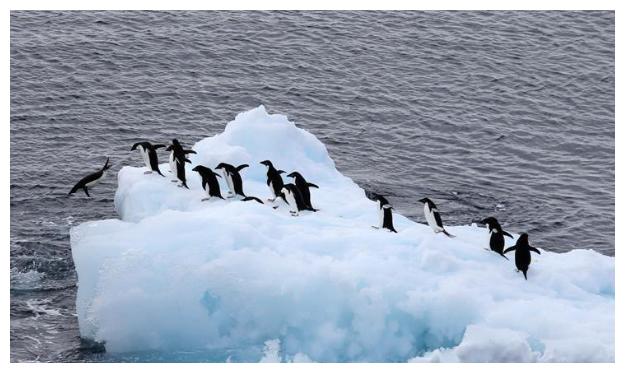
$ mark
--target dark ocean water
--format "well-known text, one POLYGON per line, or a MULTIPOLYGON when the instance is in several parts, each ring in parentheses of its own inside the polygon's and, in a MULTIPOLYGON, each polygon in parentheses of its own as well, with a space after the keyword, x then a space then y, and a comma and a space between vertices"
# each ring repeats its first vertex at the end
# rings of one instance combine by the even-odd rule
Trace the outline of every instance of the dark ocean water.
POLYGON ((614 130, 614 12, 111 12, 11 12, 11 361, 87 361, 112 359, 81 343, 74 309, 76 281, 69 244, 69 227, 84 221, 117 217, 112 204, 117 178, 110 177, 93 189, 92 198, 65 196, 79 177, 99 168, 109 155, 116 171, 129 162, 129 145, 142 139, 165 143, 174 136, 188 145, 219 132, 236 114, 264 103, 270 112, 284 114, 325 143, 339 170, 367 190, 386 194, 398 212, 424 223, 417 200, 425 195, 437 201, 447 225, 465 224, 493 214, 512 232, 528 231, 534 245, 557 252, 586 247, 614 256, 614 130))

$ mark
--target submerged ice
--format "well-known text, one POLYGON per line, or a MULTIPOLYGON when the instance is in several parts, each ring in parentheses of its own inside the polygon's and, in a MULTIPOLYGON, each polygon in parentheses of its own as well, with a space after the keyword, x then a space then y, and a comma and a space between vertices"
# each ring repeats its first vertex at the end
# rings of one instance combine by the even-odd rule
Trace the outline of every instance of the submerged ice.
MULTIPOLYGON (((534 257, 526 282, 514 269, 514 263, 484 249, 488 244, 487 229, 475 226, 446 227, 456 238, 433 233, 430 228, 394 213, 396 234, 370 227, 378 224, 378 203, 367 199, 363 190, 337 170, 324 145, 313 135, 289 122, 284 115, 269 115, 262 106, 238 115, 222 133, 196 142, 186 169, 189 191, 156 174, 144 175, 145 167, 124 167, 119 171, 115 205, 120 218, 90 222, 71 228, 71 245, 78 278, 77 312, 82 337, 104 342, 108 353, 191 352, 207 361, 497 361, 614 361, 614 259, 585 248, 561 254, 545 251, 534 257), (304 211, 294 218, 282 201, 275 210, 267 200, 271 195, 266 183, 266 167, 258 163, 266 159, 288 173, 297 171, 320 188, 310 190, 317 212, 304 211), (197 164, 213 168, 221 162, 251 165, 242 171, 245 193, 263 199, 266 205, 233 199, 202 201, 206 196, 198 174, 190 170, 197 164)), ((165 152, 161 153, 163 173, 168 176, 165 152)), ((518 235, 506 239, 506 246, 513 245, 518 235)), ((220 180, 222 192, 227 190, 224 180, 220 180)))

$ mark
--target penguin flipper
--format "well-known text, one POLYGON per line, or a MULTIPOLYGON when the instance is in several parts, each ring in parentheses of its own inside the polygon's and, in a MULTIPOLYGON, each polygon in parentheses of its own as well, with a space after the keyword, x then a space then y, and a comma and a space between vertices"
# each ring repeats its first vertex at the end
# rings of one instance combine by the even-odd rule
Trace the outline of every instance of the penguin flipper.
POLYGON ((508 252, 516 250, 516 245, 515 245, 513 246, 512 246, 508 248, 505 251, 504 249, 504 254, 508 252))
POLYGON ((243 197, 242 201, 249 201, 253 200, 256 201, 261 204, 264 204, 259 198, 251 196, 248 196, 244 198, 243 197))
POLYGON ((87 186, 83 186, 82 188, 87 196, 90 197, 90 195, 89 195, 87 186))
POLYGON ((236 168, 237 171, 241 171, 243 169, 247 167, 249 167, 249 165, 247 164, 243 164, 237 167, 236 168))
POLYGON ((197 154, 197 152, 193 150, 184 150, 184 153, 187 154, 197 154))
POLYGON ((311 183, 307 183, 308 187, 316 188, 319 189, 319 187, 315 184, 311 183))
POLYGON ((536 248, 530 246, 529 249, 531 251, 533 251, 540 255, 541 254, 539 250, 536 248))
POLYGON ((502 253, 500 253, 501 256, 507 260, 509 260, 509 258, 508 258, 502 253))
POLYGON ((184 162, 191 163, 192 163, 188 158, 184 158, 184 162))
POLYGON ((513 236, 509 233, 505 231, 502 230, 502 234, 507 236, 511 238, 513 238, 513 236))
POLYGON ((162 144, 155 144, 157 145, 153 145, 153 149, 155 150, 157 149, 166 147, 166 145, 162 144))

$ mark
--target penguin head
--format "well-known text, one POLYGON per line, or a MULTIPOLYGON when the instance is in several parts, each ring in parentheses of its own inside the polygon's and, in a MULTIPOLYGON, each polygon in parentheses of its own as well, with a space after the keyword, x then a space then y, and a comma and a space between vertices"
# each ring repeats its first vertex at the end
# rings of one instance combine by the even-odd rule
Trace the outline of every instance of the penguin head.
POLYGON ((223 169, 227 167, 227 164, 226 164, 222 162, 223 163, 219 163, 215 169, 223 169))
POLYGON ((205 169, 207 168, 201 165, 197 165, 199 166, 195 166, 192 170, 193 171, 199 172, 207 170, 205 169))
POLYGON ((176 145, 180 145, 179 141, 178 140, 174 138, 173 140, 172 138, 172 144, 176 145))
POLYGON ((500 225, 499 224, 496 218, 492 217, 488 217, 479 222, 481 223, 480 224, 486 225, 490 228, 489 229, 495 228, 500 225))
POLYGON ((131 151, 137 149, 139 146, 141 149, 145 149, 149 146, 146 145, 150 143, 144 142, 139 142, 137 143, 136 143, 132 146, 131 151))
POLYGON ((528 234, 524 232, 522 233, 521 233, 517 241, 516 245, 519 246, 527 246, 529 245, 528 238, 528 234))
POLYGON ((301 174, 299 173, 300 172, 295 171, 291 172, 291 173, 287 175, 287 177, 296 178, 301 177, 301 174))
POLYGON ((265 160, 259 163, 262 164, 268 167, 268 168, 272 168, 273 166, 272 162, 269 160, 265 160))
POLYGON ((417 201, 424 203, 425 204, 430 204, 434 203, 428 198, 426 197, 424 198, 423 198, 417 201))

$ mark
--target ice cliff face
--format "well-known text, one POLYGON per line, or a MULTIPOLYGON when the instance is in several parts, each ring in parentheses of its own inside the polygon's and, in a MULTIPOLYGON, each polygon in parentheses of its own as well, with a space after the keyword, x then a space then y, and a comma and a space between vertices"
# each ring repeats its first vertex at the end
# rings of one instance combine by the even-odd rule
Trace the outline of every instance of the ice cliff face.
MULTIPOLYGON (((394 214, 396 234, 370 227, 378 224, 377 207, 353 181, 338 172, 323 143, 280 115, 268 115, 263 106, 238 115, 221 134, 197 142, 187 170, 189 191, 156 174, 144 175, 144 167, 123 167, 119 172, 115 206, 121 218, 84 223, 71 229, 71 244, 78 277, 77 311, 82 337, 105 342, 108 353, 193 353, 193 360, 220 361, 505 361, 614 361, 614 259, 589 250, 577 250, 563 254, 548 252, 535 256, 526 282, 514 269, 514 263, 483 249, 488 244, 487 230, 476 226, 448 227, 455 239, 433 234, 430 228, 394 214), (245 193, 266 200, 270 195, 265 181, 266 168, 258 163, 268 158, 286 173, 296 170, 321 188, 311 189, 313 203, 320 211, 292 217, 283 202, 278 209, 252 202, 205 200, 199 177, 190 169, 199 164, 213 168, 220 162, 251 165, 242 171, 245 193)), ((161 169, 168 177, 167 154, 163 151, 161 169)), ((223 196, 228 187, 220 179, 223 196)))

